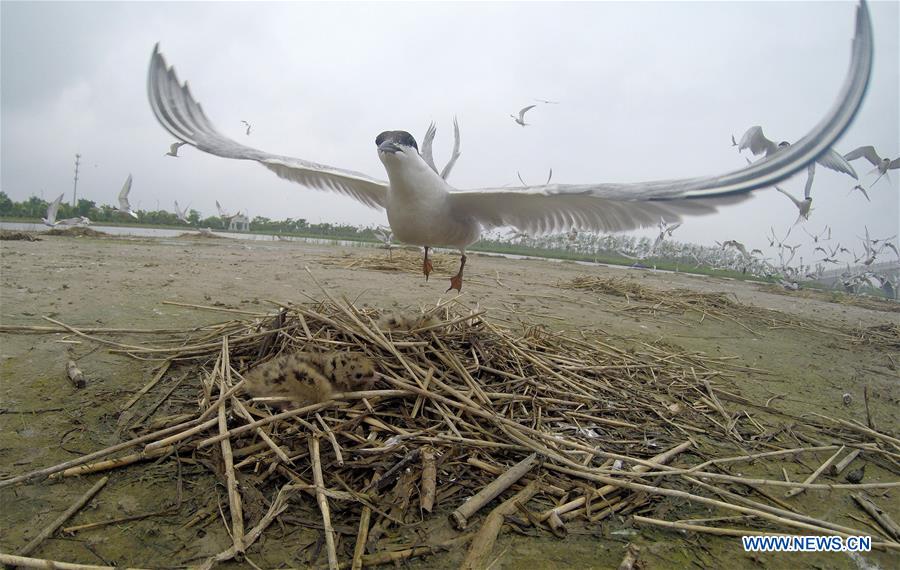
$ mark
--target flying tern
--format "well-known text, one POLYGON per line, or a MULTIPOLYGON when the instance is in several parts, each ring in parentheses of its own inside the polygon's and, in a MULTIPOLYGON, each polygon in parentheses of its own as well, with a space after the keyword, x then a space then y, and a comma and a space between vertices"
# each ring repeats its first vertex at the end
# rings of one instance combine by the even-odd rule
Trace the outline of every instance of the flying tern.
MULTIPOLYGON (((436 127, 432 121, 428 128, 422 142, 421 155, 423 159, 434 172, 438 173, 433 157, 432 145, 436 132, 436 127)), ((456 162, 461 155, 460 150, 460 135, 458 121, 454 116, 454 144, 450 160, 440 172, 441 179, 447 180, 456 162)))
POLYGON ((56 221, 56 219, 60 205, 64 196, 63 192, 57 199, 50 203, 47 209, 46 217, 42 219, 43 224, 50 227, 54 227, 62 222, 56 221))
POLYGON ((182 210, 179 206, 177 200, 174 203, 177 218, 181 221, 185 223, 190 224, 190 220, 186 217, 189 209, 190 204, 182 210))
POLYGON ((178 157, 178 149, 186 143, 178 141, 180 142, 171 143, 169 152, 165 153, 166 156, 178 157))
POLYGON ((802 220, 808 220, 811 209, 812 199, 807 191, 805 194, 803 201, 799 200, 776 184, 775 188, 777 191, 788 197, 799 211, 799 215, 795 223, 795 225, 802 220))
POLYGON ((139 217, 132 209, 128 199, 132 184, 132 175, 129 174, 118 196, 118 206, 115 211, 129 215, 136 219, 139 217))
POLYGON ((510 117, 513 118, 516 123, 523 127, 529 124, 524 122, 524 117, 527 112, 537 106, 535 105, 530 105, 519 109, 518 116, 510 114, 510 117))
POLYGON ((770 158, 726 174, 685 179, 635 183, 555 184, 522 188, 485 188, 465 191, 453 189, 423 160, 413 135, 401 130, 386 130, 375 138, 376 151, 387 173, 387 182, 350 170, 320 164, 303 159, 277 155, 243 145, 219 133, 186 86, 180 83, 174 70, 167 65, 157 46, 153 49, 148 76, 148 91, 151 108, 160 124, 174 137, 210 154, 227 158, 257 161, 281 177, 315 189, 334 191, 351 197, 368 206, 386 211, 389 223, 398 241, 425 247, 425 261, 429 247, 439 246, 458 248, 462 254, 459 272, 451 279, 451 289, 461 290, 466 248, 478 240, 484 231, 507 225, 530 234, 557 233, 575 227, 592 232, 611 232, 651 226, 661 218, 670 223, 680 221, 681 216, 711 214, 719 207, 747 200, 752 190, 771 186, 799 171, 828 151, 851 122, 865 94, 871 69, 873 44, 868 9, 863 1, 856 10, 856 26, 848 74, 835 105, 804 138, 770 158))
POLYGON ((251 131, 251 127, 250 123, 244 120, 239 121, 244 125, 246 126, 246 130, 245 134, 248 136, 249 136, 251 131))
POLYGON ((883 176, 890 180, 888 173, 888 169, 896 169, 900 168, 900 158, 891 159, 879 157, 873 146, 864 146, 853 150, 842 157, 848 161, 852 161, 862 157, 866 159, 876 167, 870 173, 878 171, 879 175, 873 183, 877 183, 879 179, 883 176))

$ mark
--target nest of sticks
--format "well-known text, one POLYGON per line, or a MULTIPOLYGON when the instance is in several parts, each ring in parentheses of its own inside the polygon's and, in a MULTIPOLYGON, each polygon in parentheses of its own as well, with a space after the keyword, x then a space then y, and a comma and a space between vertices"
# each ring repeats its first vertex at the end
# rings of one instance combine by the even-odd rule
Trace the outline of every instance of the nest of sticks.
MULTIPOLYGON (((233 320, 176 333, 164 330, 152 345, 113 341, 103 329, 83 330, 55 321, 56 329, 104 344, 112 351, 159 364, 153 380, 131 397, 122 410, 147 408, 135 405, 165 378, 177 376, 194 398, 194 404, 157 402, 134 427, 132 440, 61 464, 2 480, 0 486, 122 469, 143 461, 195 461, 208 466, 228 491, 226 526, 234 544, 204 562, 206 568, 250 550, 274 520, 284 527, 319 525, 325 555, 307 561, 312 565, 359 568, 455 548, 467 549, 463 568, 484 568, 501 525, 508 523, 525 534, 553 533, 558 536, 631 513, 633 523, 724 535, 783 533, 870 535, 873 529, 851 528, 805 514, 789 498, 814 488, 848 494, 850 489, 899 487, 900 440, 860 424, 815 414, 800 419, 726 390, 730 378, 753 370, 729 360, 638 341, 624 348, 598 336, 565 336, 534 325, 515 330, 501 326, 457 299, 424 311, 434 318, 416 331, 383 331, 377 326, 380 311, 329 298, 311 303, 283 305, 268 314, 200 306, 233 314, 233 320), (242 376, 248 369, 279 354, 301 350, 364 352, 379 365, 376 389, 335 395, 332 400, 285 411, 271 409, 241 392, 242 376), (657 500, 665 496, 726 514, 711 525, 652 519, 657 500), (730 468, 752 462, 797 467, 796 456, 820 466, 804 480, 756 479, 733 473, 730 468), (841 471, 864 460, 871 464, 868 481, 858 485, 844 484, 841 471), (248 509, 256 496, 266 508, 248 509)), ((900 550, 900 536, 876 526, 875 548, 900 550)), ((217 505, 186 519, 215 517, 217 505)))
POLYGON ((110 234, 87 227, 79 226, 72 226, 74 227, 62 228, 52 228, 43 233, 44 235, 74 237, 100 237, 109 236, 110 234))
POLYGON ((37 241, 41 241, 41 239, 32 233, 18 231, 0 230, 0 240, 7 241, 27 241, 32 242, 37 241))

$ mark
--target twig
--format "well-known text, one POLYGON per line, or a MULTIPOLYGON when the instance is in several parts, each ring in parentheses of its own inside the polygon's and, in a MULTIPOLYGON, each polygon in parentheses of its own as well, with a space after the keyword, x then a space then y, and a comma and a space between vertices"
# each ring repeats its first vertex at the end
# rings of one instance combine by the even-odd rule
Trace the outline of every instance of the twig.
POLYGON ((506 516, 515 513, 518 504, 523 506, 539 491, 540 485, 539 480, 534 480, 512 497, 493 509, 489 515, 485 518, 484 522, 470 544, 466 556, 460 566, 460 570, 477 570, 485 567, 486 563, 506 516))
POLYGON ((35 550, 48 538, 52 535, 70 518, 90 501, 105 485, 110 478, 104 477, 98 481, 73 504, 27 544, 17 551, 16 555, 22 557, 27 556, 35 550))
POLYGON ((514 483, 520 479, 538 463, 538 455, 534 453, 512 467, 468 500, 451 514, 451 519, 457 529, 463 530, 467 527, 468 519, 486 504, 492 500, 514 483))
MULTIPOLYGON (((803 483, 806 484, 810 484, 823 472, 829 467, 844 450, 844 446, 843 446, 837 451, 807 478, 803 483)), ((797 488, 792 489, 785 493, 785 498, 791 498, 801 493, 805 490, 802 486, 797 488)))
POLYGON ((338 565, 337 557, 335 545, 334 531, 332 527, 329 505, 325 493, 325 489, 320 456, 318 439, 314 436, 308 436, 308 442, 313 472, 314 482, 316 490, 316 496, 323 520, 323 528, 325 535, 328 565, 331 570, 338 570, 338 565))

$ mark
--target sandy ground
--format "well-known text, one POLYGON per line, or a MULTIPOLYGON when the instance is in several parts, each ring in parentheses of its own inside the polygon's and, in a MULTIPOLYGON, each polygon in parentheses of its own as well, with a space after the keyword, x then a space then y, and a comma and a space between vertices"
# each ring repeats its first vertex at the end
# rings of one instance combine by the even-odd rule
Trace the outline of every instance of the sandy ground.
MULTIPOLYGON (((900 390, 896 365, 900 355, 851 343, 807 327, 770 328, 760 321, 738 322, 686 315, 634 313, 624 298, 560 289, 555 285, 581 275, 618 276, 661 290, 682 289, 733 294, 740 303, 763 309, 772 309, 807 323, 850 329, 900 322, 900 313, 828 301, 830 295, 790 295, 771 293, 771 286, 690 275, 596 267, 548 261, 527 261, 470 255, 462 300, 514 325, 521 319, 571 331, 595 331, 613 338, 659 340, 714 356, 733 356, 743 365, 768 371, 737 376, 732 391, 759 402, 776 396, 782 408, 795 414, 815 412, 864 422, 863 387, 868 386, 871 412, 879 429, 895 433, 900 425, 900 390), (849 406, 841 403, 844 392, 852 396, 849 406)), ((427 283, 420 274, 344 268, 358 256, 388 255, 373 249, 310 246, 284 242, 248 242, 226 239, 145 239, 45 237, 41 242, 1 241, 0 321, 5 325, 46 325, 45 316, 82 327, 179 328, 227 320, 228 314, 167 305, 163 301, 263 310, 271 308, 267 300, 301 302, 321 295, 304 266, 330 291, 362 304, 388 309, 431 305, 443 297, 449 271, 435 273, 427 283)), ((119 406, 150 379, 150 366, 65 335, 29 335, 0 333, 0 478, 58 463, 117 442, 116 424, 119 406), (75 390, 64 378, 65 361, 74 356, 90 380, 87 389, 75 390)), ((862 567, 846 554, 753 556, 743 552, 737 539, 677 534, 644 528, 608 534, 628 521, 618 520, 597 531, 559 541, 551 537, 527 538, 505 535, 495 551, 503 553, 495 568, 517 568, 526 561, 535 568, 617 566, 629 540, 643 545, 645 567, 862 567)), ((211 530, 184 532, 163 516, 101 532, 51 539, 37 552, 37 556, 95 564, 139 564, 165 568, 184 558, 220 551, 229 538, 211 530)), ((93 479, 68 481, 65 485, 29 484, 0 491, 0 551, 15 551, 92 484, 93 479)), ((156 510, 173 494, 172 474, 150 463, 136 473, 115 474, 108 487, 72 523, 156 510)), ((808 492, 799 498, 809 514, 827 516, 839 508, 863 517, 850 503, 835 504, 825 492, 808 492)), ((887 492, 878 499, 900 521, 900 501, 887 492)), ((461 554, 452 552, 429 560, 428 565, 452 567, 461 554)), ((898 557, 874 552, 865 559, 888 569, 898 557)), ((215 492, 213 480, 204 491, 215 492)))

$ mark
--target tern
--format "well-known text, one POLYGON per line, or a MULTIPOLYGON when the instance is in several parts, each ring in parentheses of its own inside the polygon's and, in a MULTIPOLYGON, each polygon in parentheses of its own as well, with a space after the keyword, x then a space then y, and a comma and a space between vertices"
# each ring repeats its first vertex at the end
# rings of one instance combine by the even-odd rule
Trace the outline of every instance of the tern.
POLYGON ((528 123, 525 123, 524 120, 525 113, 537 106, 535 105, 530 105, 519 109, 518 116, 510 114, 510 117, 513 118, 516 123, 523 127, 528 125, 528 123))
MULTIPOLYGON (((438 173, 433 157, 432 144, 437 131, 433 121, 429 126, 423 139, 421 153, 422 157, 435 173, 438 173)), ((454 144, 450 160, 440 172, 441 179, 447 180, 456 162, 461 155, 460 150, 460 136, 458 122, 454 116, 454 144)))
POLYGON ((863 195, 866 199, 866 200, 870 202, 871 201, 864 187, 860 185, 856 185, 851 189, 850 194, 852 194, 854 190, 859 190, 863 195))
POLYGON ((129 215, 136 219, 139 217, 131 208, 128 198, 132 184, 132 175, 129 174, 118 196, 118 206, 115 211, 129 215))
POLYGON ((797 208, 800 214, 794 224, 795 225, 802 220, 808 220, 811 209, 812 199, 809 192, 810 187, 807 184, 807 190, 804 196, 804 200, 799 200, 776 184, 775 189, 789 198, 797 208))
POLYGON ((170 145, 170 151, 164 154, 167 156, 178 157, 178 149, 186 143, 182 142, 175 142, 170 145))
POLYGON ((227 222, 229 222, 234 218, 241 215, 241 212, 239 211, 233 214, 229 213, 222 208, 218 201, 215 201, 216 206, 220 217, 223 221, 223 227, 227 227, 227 222))
MULTIPOLYGON (((760 126, 753 126, 744 133, 738 146, 739 151, 749 149, 753 155, 764 154, 766 159, 792 146, 787 140, 776 143, 766 138, 760 126)), ((808 197, 810 193, 817 163, 832 170, 846 174, 858 181, 858 176, 853 168, 846 159, 834 150, 830 148, 807 166, 807 179, 805 192, 808 197)))
POLYGON ((205 152, 225 158, 256 161, 283 178, 315 189, 335 191, 371 207, 384 210, 397 241, 424 247, 426 262, 428 249, 441 246, 459 249, 462 254, 458 273, 451 279, 450 289, 461 290, 466 248, 480 239, 483 232, 509 226, 532 235, 563 232, 576 226, 588 232, 615 232, 654 225, 661 218, 670 223, 680 221, 683 215, 713 214, 721 206, 738 203, 750 197, 750 191, 774 185, 807 166, 830 148, 852 121, 866 91, 872 63, 872 35, 867 5, 861 2, 856 11, 856 29, 852 47, 849 70, 836 103, 805 137, 771 158, 723 175, 638 183, 558 184, 513 188, 454 189, 433 170, 420 155, 416 141, 407 130, 387 130, 375 137, 376 152, 386 171, 388 182, 361 173, 296 158, 273 154, 237 143, 219 132, 156 47, 152 53, 148 75, 148 92, 151 108, 158 121, 171 135, 205 152))
POLYGON ((176 215, 179 220, 187 224, 191 223, 189 219, 188 220, 187 215, 189 208, 190 204, 182 210, 179 206, 177 200, 174 203, 176 215))
POLYGON ((63 193, 47 207, 46 217, 42 219, 43 224, 50 227, 54 227, 62 222, 55 220, 64 195, 63 193))
POLYGON ((561 102, 557 101, 554 101, 536 98, 534 100, 544 104, 558 104, 561 102))
POLYGON ((249 136, 251 131, 251 126, 249 122, 242 120, 240 122, 245 125, 246 125, 246 135, 249 136))
MULTIPOLYGON (((527 188, 529 186, 525 182, 521 176, 521 175, 517 170, 517 176, 521 183, 523 187, 527 188)), ((549 170, 547 181, 546 180, 545 185, 549 185, 550 182, 552 178, 553 172, 551 167, 549 170)))
POLYGON ((888 173, 888 169, 896 169, 900 168, 900 158, 896 158, 892 160, 888 158, 880 158, 873 146, 862 146, 846 154, 843 158, 849 161, 855 160, 859 158, 865 158, 876 167, 870 173, 878 171, 879 175, 873 183, 877 183, 883 175, 890 181, 888 173))
POLYGON ((57 224, 64 226, 76 226, 81 225, 86 226, 90 224, 90 220, 83 216, 79 216, 58 221, 57 224))

